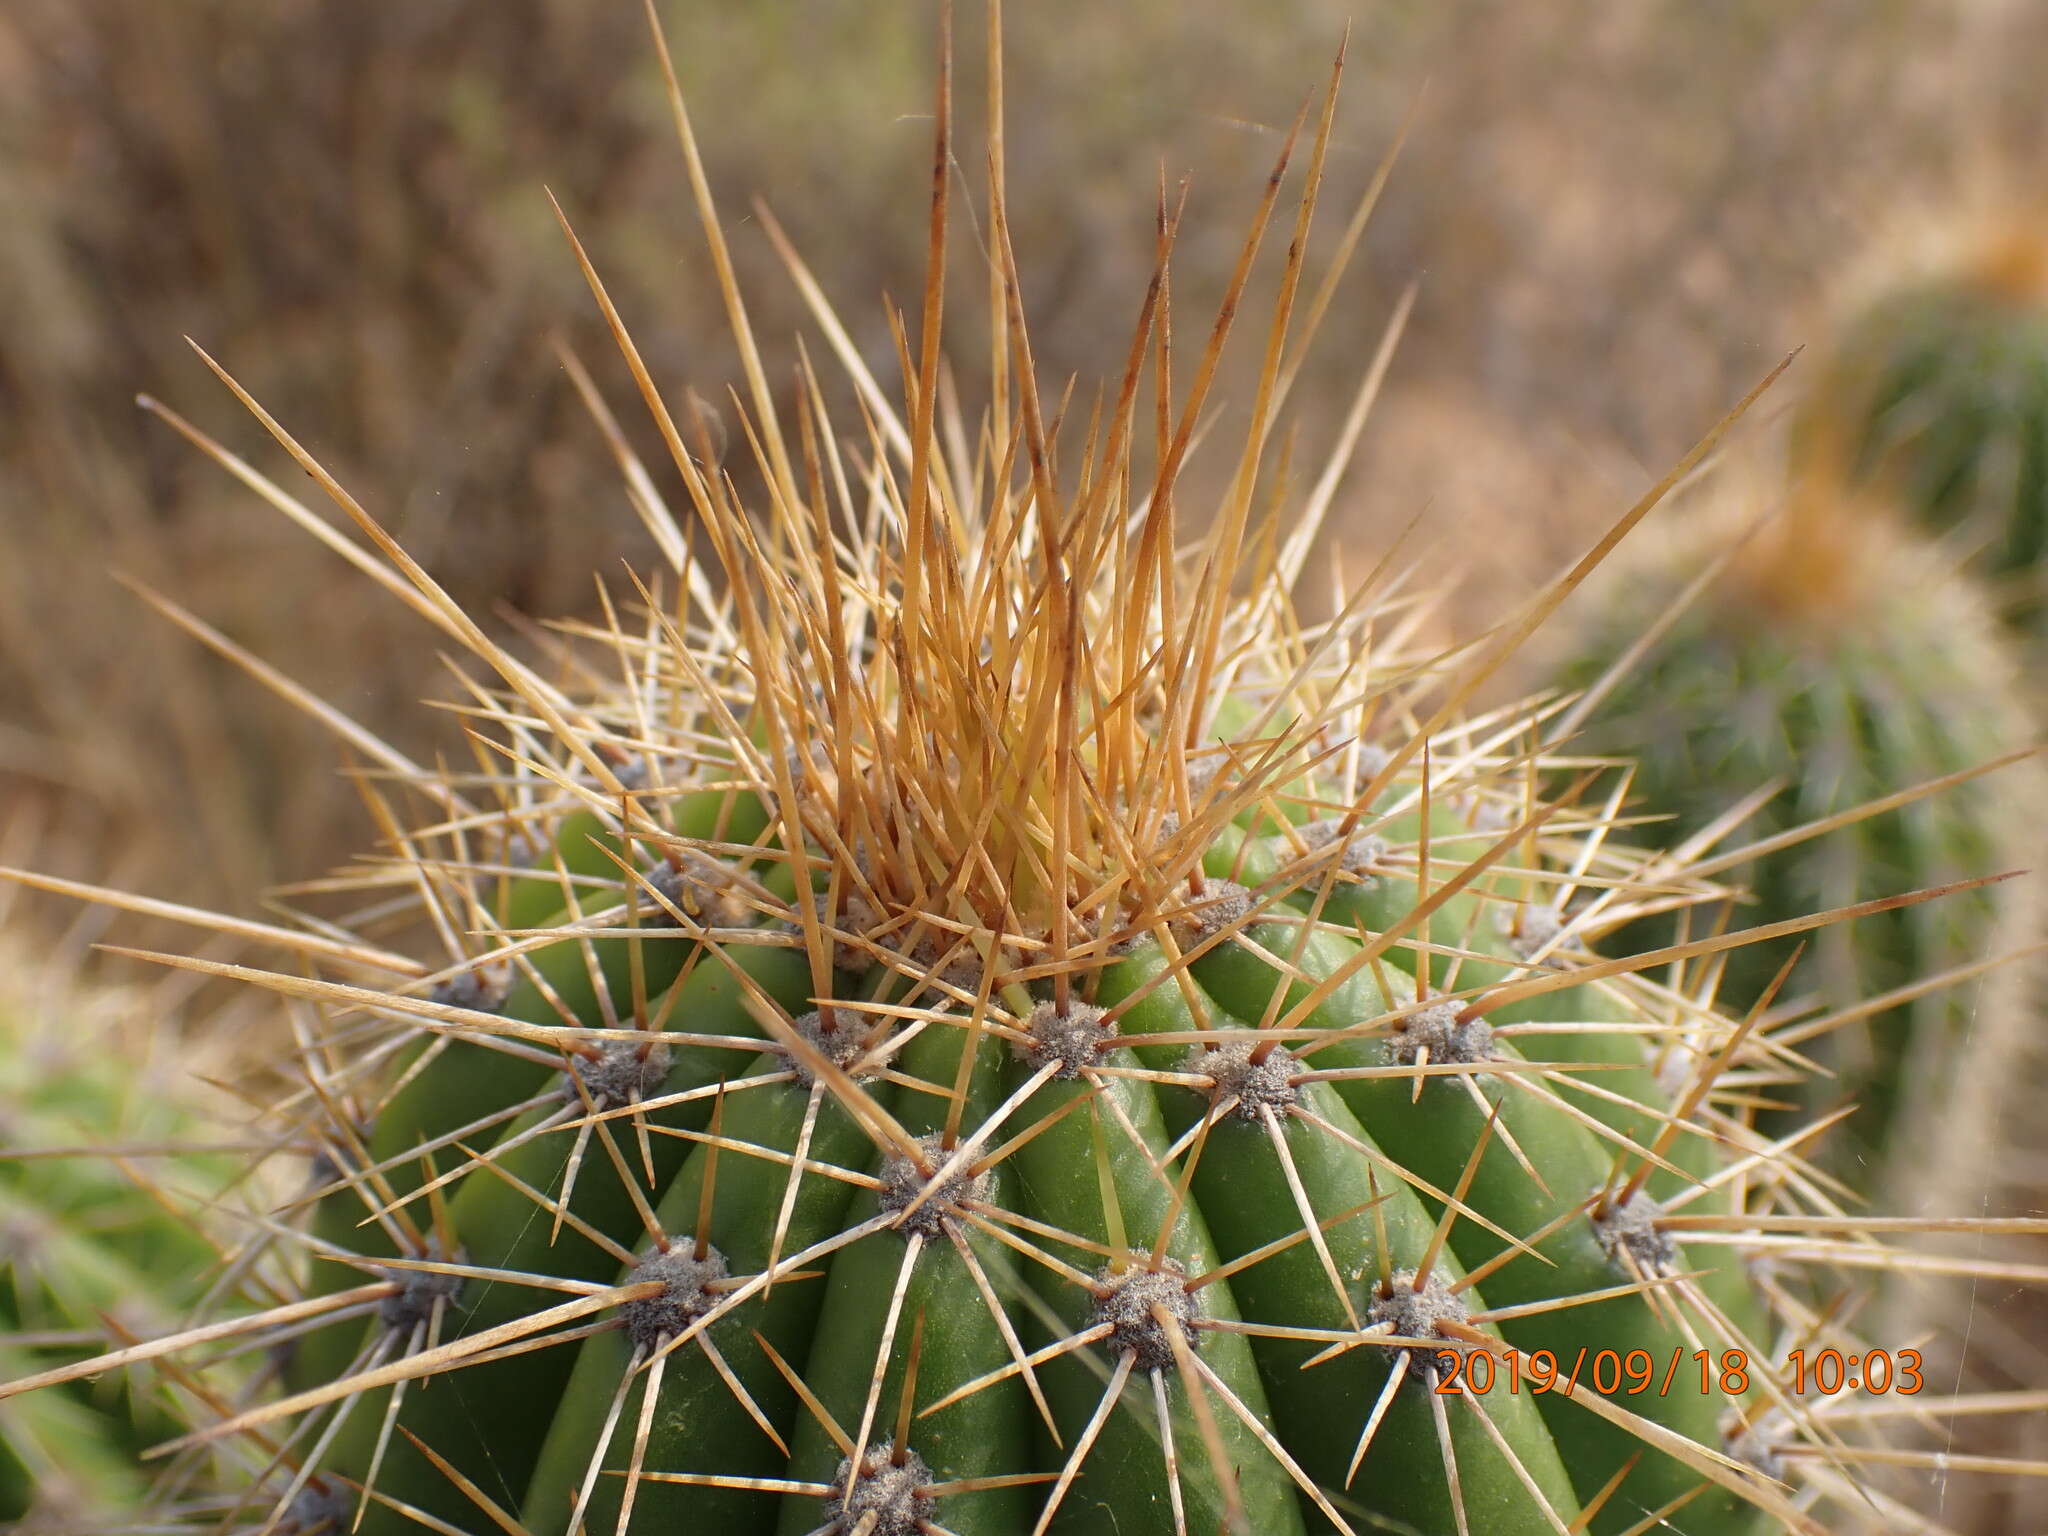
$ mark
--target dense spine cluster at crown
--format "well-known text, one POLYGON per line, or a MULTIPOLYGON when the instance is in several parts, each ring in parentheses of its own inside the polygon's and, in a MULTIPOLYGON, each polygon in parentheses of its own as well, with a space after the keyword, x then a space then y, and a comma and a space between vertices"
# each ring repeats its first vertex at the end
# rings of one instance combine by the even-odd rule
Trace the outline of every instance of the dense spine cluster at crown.
MULTIPOLYGON (((1002 194, 1000 113, 986 138, 989 371, 979 397, 940 364, 947 256, 960 225, 950 56, 936 99, 931 270, 894 403, 769 219, 855 403, 801 359, 779 393, 749 329, 666 49, 671 102, 743 362, 737 424, 670 410, 584 250, 569 239, 670 457, 658 477, 608 430, 667 567, 556 636, 544 670, 496 645, 280 426, 260 417, 359 530, 361 563, 468 654, 474 766, 423 768, 380 744, 359 785, 383 829, 382 853, 299 925, 235 929, 278 948, 271 965, 156 956, 277 992, 298 1084, 264 1118, 274 1143, 318 1160, 311 1188, 250 1218, 227 1285, 186 1331, 0 1388, 0 1403, 120 1363, 187 1381, 208 1411, 176 1442, 231 1492, 166 1504, 158 1517, 248 1531, 935 1536, 1365 1532, 1740 1536, 1905 1509, 1880 1476, 1926 1464, 1918 1419, 1820 1423, 1777 1366, 1786 1344, 1861 1350, 1842 1288, 1887 1259, 1883 1224, 1860 1231, 1797 1138, 1758 1129, 1756 1080, 1785 1056, 1712 998, 1727 953, 1916 897, 1616 954, 1609 937, 1640 918, 1724 900, 1727 888, 1618 836, 1629 775, 1548 749, 1556 701, 1472 702, 1606 547, 1469 643, 1439 652, 1423 638, 1433 595, 1390 561, 1310 563, 1377 379, 1369 376, 1320 479, 1282 470, 1278 413, 1335 289, 1303 281, 1341 74, 1286 135, 1226 302, 1190 374, 1167 280, 1182 213, 1166 205, 1126 364, 1095 401, 1059 398, 1035 372, 1002 194), (1242 444, 1206 482, 1187 472, 1214 412, 1215 367, 1272 223, 1291 223, 1242 444), (1751 1364, 1634 1396, 1568 1369, 1594 1356, 1751 1364), (274 1368, 244 1391, 209 1388, 220 1353, 265 1346, 274 1368), (1220 488, 1205 534, 1186 540, 1201 484, 1220 488)), ((1710 450, 1739 408, 1613 529, 1624 535, 1710 450)))

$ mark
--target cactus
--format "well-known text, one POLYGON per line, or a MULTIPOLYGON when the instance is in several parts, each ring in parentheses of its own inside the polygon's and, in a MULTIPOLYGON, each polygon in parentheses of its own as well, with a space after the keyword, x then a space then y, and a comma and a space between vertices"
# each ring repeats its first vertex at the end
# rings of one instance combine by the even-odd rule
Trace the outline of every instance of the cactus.
MULTIPOLYGON (((169 1331, 196 1301, 216 1255, 194 1218, 193 1205, 225 1183, 223 1159, 181 1150, 168 1164, 150 1149, 197 1140, 199 1119, 165 1060, 140 1073, 134 1063, 142 999, 136 989, 91 990, 10 942, 0 957, 0 1189, 0 1374, 20 1377, 98 1353, 108 1317, 138 1337, 169 1331), (107 1158, 97 1150, 122 1145, 135 1149, 126 1158, 107 1158)), ((139 1460, 144 1449, 188 1426, 146 1378, 117 1373, 0 1404, 0 1522, 22 1522, 23 1529, 72 1529, 133 1514, 149 1484, 139 1460)))
MULTIPOLYGON (((1971 779, 1874 815, 1858 810, 1887 796, 2009 759, 2032 735, 2014 661, 1985 593, 1870 492, 1854 489, 1813 463, 1780 493, 1721 485, 1680 533, 1647 544, 1610 567, 1557 650, 1560 680, 1595 692, 1583 746, 1631 756, 1638 804, 1674 819, 1667 838, 1699 835, 1759 791, 1769 796, 1728 835, 1729 843, 1791 842, 1759 859, 1724 856, 1755 900, 1744 920, 1770 921, 1895 890, 1984 874, 2030 860, 2040 790, 2029 768, 1971 779), (1759 512, 1764 520, 1695 595, 1687 592, 1759 512), (1646 650, 1637 645, 1661 614, 1670 618, 1646 650)), ((1987 956, 2035 937, 2032 894, 2023 886, 1996 886, 1820 932, 1794 987, 1812 987, 1827 1008, 1854 1012, 1788 1031, 1783 1042, 1816 1055, 1832 1074, 1806 1083, 1817 1104, 1853 1097, 1864 1106, 1839 1140, 1839 1167, 1866 1166, 1858 1183, 1905 1192, 1937 1157, 1929 1148, 1967 1142, 1971 1123, 1954 1099, 1969 1037, 1983 1035, 1996 1082, 2015 1083, 2014 1062, 1987 1043, 2022 1036, 2025 999, 1969 976, 1987 956)), ((1742 949, 1728 955, 1719 995, 1742 1010, 1764 995, 1776 957, 1742 949)))
MULTIPOLYGON (((669 570, 556 640, 547 676, 488 636, 280 426, 242 397, 368 539, 352 556, 486 667, 465 698, 476 769, 417 766, 321 702, 296 695, 377 762, 359 784, 381 832, 381 859, 332 884, 360 906, 262 934, 288 956, 275 969, 156 955, 288 997, 307 1088, 279 1108, 312 1172, 242 1266, 285 1299, 0 1389, 1 1403, 105 1363, 179 1359, 224 1337, 286 1349, 281 1392, 235 1403, 177 1444, 248 1449, 247 1515, 262 1530, 746 1531, 878 1536, 1061 1531, 1794 1532, 1899 1507, 1863 1470, 1924 1454, 1818 1425, 1786 1382, 1785 1344, 1854 1346, 1837 1278, 1885 1254, 1829 1207, 1797 1149, 1758 1136, 1739 1075, 1755 1051, 1739 1023, 1649 975, 1852 912, 1610 960, 1591 947, 1600 923, 1716 890, 1614 843, 1592 781, 1533 748, 1541 708, 1464 709, 1585 569, 1450 655, 1416 641, 1418 600, 1377 565, 1312 623, 1295 599, 1358 421, 1306 503, 1262 527, 1273 414, 1293 380, 1296 301, 1337 89, 1315 119, 1249 428, 1206 537, 1182 550, 1176 528, 1214 368, 1303 132, 1290 133, 1192 386, 1173 388, 1166 271, 1179 217, 1160 210, 1160 259, 1122 372, 1082 434, 1041 398, 1002 199, 999 118, 990 123, 988 416, 974 431, 939 366, 953 154, 949 66, 939 86, 930 272, 900 412, 867 371, 804 269, 794 269, 857 393, 866 432, 842 441, 807 363, 786 400, 768 388, 672 69, 671 100, 746 374, 740 422, 671 414, 583 250, 570 240, 660 431, 719 579, 705 575, 649 472, 609 433, 669 570)), ((285 490, 233 459, 266 500, 305 517, 285 490)))
POLYGON ((2037 228, 2002 221, 1988 230, 1977 230, 1925 273, 1874 292, 1842 323, 1833 353, 1819 371, 1800 415, 1797 434, 1807 451, 1825 457, 1844 452, 1857 474, 1890 487, 1920 520, 1972 555, 1981 574, 1998 582, 2007 614, 2031 629, 2048 609, 2043 577, 2048 551, 2048 241, 2037 228))

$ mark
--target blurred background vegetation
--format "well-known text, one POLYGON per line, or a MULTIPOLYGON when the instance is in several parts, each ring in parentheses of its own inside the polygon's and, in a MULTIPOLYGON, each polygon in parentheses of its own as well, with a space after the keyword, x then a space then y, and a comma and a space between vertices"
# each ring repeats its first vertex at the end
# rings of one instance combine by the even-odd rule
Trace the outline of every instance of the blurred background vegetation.
MULTIPOLYGON (((460 750, 454 723, 417 704, 450 688, 431 633, 132 403, 147 391, 282 479, 290 466, 183 345, 188 335, 214 354, 474 611, 557 615, 593 607, 593 575, 652 555, 550 344, 559 336, 588 361, 636 435, 625 382, 542 193, 559 195, 663 383, 716 398, 736 374, 638 4, 623 0, 12 0, 0 13, 0 804, 35 824, 42 868, 245 911, 266 882, 310 877, 370 836, 323 731, 171 628, 109 573, 147 582, 408 751, 460 750)), ((1185 350, 1203 330, 1284 127, 1353 24, 1322 248, 1412 112, 1407 148, 1294 405, 1306 452, 1327 441, 1402 286, 1420 280, 1420 301, 1341 514, 1351 538, 1427 511, 1429 524, 1519 592, 1538 581, 1567 541, 1620 509, 1783 352, 1812 336, 1845 272, 1910 209, 1977 205, 2044 169, 2030 103, 2048 47, 2044 8, 1899 0, 1551 0, 1507 6, 1472 0, 1138 0, 1013 3, 1007 27, 1014 228, 1043 378, 1114 370, 1149 266, 1157 176, 1194 178, 1174 284, 1185 350)), ((921 280, 933 9, 870 0, 661 4, 770 365, 785 379, 802 313, 748 207, 759 193, 785 224, 884 379, 894 376, 882 294, 909 301, 921 280)), ((980 101, 981 14, 961 5, 962 121, 980 101)), ((979 184, 979 137, 961 139, 964 180, 979 184)))

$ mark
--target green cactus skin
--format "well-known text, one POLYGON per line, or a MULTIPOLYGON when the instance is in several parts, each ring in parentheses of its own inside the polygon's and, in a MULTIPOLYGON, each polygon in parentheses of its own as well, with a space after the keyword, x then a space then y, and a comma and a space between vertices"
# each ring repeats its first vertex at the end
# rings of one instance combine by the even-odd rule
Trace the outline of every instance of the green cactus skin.
POLYGON ((2048 609, 2048 301, 2048 247, 2027 231, 2002 231, 1951 270, 1879 294, 1843 324, 1834 353, 1818 373, 1798 425, 1810 452, 1842 452, 1856 474, 1889 486, 1925 527, 1952 540, 1999 589, 2007 615, 2032 632, 2048 609))
MULTIPOLYGON (((108 1316, 139 1337, 172 1330, 198 1298, 218 1256, 187 1210, 225 1184, 233 1163, 198 1153, 120 1162, 86 1152, 50 1157, 30 1155, 117 1143, 169 1143, 198 1139, 199 1121, 169 1072, 137 1072, 133 1017, 123 1018, 110 1005, 142 1001, 132 990, 95 996, 79 985, 53 985, 51 971, 10 943, 0 956, 0 1186, 0 1377, 26 1376, 99 1352, 108 1316)), ((139 1453, 185 1427, 146 1373, 124 1371, 0 1403, 0 1523, 21 1521, 25 1530, 55 1529, 133 1517, 148 1486, 139 1453)))
MULTIPOLYGON (((1634 803, 1674 818, 1653 835, 1673 842, 1697 832, 1768 783, 1784 786, 1723 843, 1729 848, 1788 833, 1914 786, 1987 764, 2030 742, 2015 663, 1983 593, 1877 505, 1818 476, 1779 498, 1775 518, 1602 698, 1578 744, 1592 751, 1627 751, 1637 762, 1634 803)), ((1783 849, 1727 874, 1755 897, 1738 921, 1757 924, 2018 866, 2030 844, 2031 769, 1980 777, 1783 849)), ((1860 1186, 1904 1188, 1948 1116, 1967 1037, 1999 1033, 1982 1015, 2017 1004, 1968 980, 1914 997, 1803 1044, 1836 1075, 1806 1084, 1814 1106, 1853 1097, 1861 1106, 1835 1149, 1860 1186)), ((1820 931, 1785 997, 1811 990, 1826 1009, 1843 1009, 1986 958, 2024 938, 2031 902, 2025 889, 1998 885, 1820 931)), ((1654 537, 1608 573, 1559 647, 1557 677, 1571 689, 1598 684, 1658 615, 1671 610, 1735 527, 1733 495, 1682 534, 1654 537)), ((1762 998, 1783 956, 1756 949, 1729 955, 1718 995, 1735 1012, 1762 998)))
MULTIPOLYGON (((1232 932, 1191 970, 1172 964, 1157 937, 1076 968, 1116 1030, 1070 1080, 1036 1070, 1052 1057, 1017 1048, 1020 1006, 1031 995, 1050 1009, 1048 982, 994 1006, 963 1079, 970 1006, 910 955, 834 974, 842 1011, 895 997, 922 1025, 865 1090, 911 1139, 943 1135, 954 1084, 969 1095, 955 1138, 997 1147, 1027 1126, 1052 1125, 988 1169, 970 1203, 935 1198, 926 1221, 892 1225, 890 1183, 936 1173, 936 1153, 921 1173, 828 1091, 794 1076, 744 999, 768 1000, 786 1031, 815 993, 791 922, 737 928, 714 944, 674 930, 611 946, 639 949, 649 1013, 689 1037, 634 1090, 649 1100, 682 1100, 613 1117, 594 1139, 559 1095, 459 1142, 481 1161, 445 1186, 442 1236, 466 1265, 593 1287, 628 1283, 653 1250, 606 1134, 675 1253, 693 1254, 696 1232, 732 1278, 780 1266, 799 1274, 718 1316, 704 1333, 713 1350, 683 1347, 664 1359, 660 1396, 639 1453, 634 1350, 654 1348, 660 1335, 618 1327, 413 1385, 396 1420, 540 1533, 563 1530, 578 1500, 590 1529, 615 1529, 628 1470, 832 1486, 846 1448, 805 1408, 773 1361, 792 1365, 845 1435, 867 1418, 869 1448, 889 1442, 912 1334, 921 1408, 1099 1320, 1105 1303, 1087 1285, 1121 1244, 1139 1274, 1202 1275, 1293 1234, 1298 1240, 1189 1298, 1186 1342, 1258 1427, 1210 1398, 1207 1427, 1170 1358, 1158 1371, 1182 1475, 1165 1478, 1151 1386, 1102 1419, 1072 1485, 1061 1490, 1061 1528, 1192 1529, 1223 1519, 1231 1497, 1197 1451, 1221 1434, 1238 1499, 1261 1531, 1321 1526, 1317 1499, 1362 1530, 1375 1518, 1445 1532, 1455 1527, 1439 1434, 1423 1378, 1406 1372, 1355 1472, 1356 1445, 1386 1386, 1395 1354, 1366 1342, 1305 1371, 1318 1346, 1257 1331, 1263 1326, 1321 1331, 1330 1338, 1371 1326, 1380 1275, 1412 1275, 1430 1255, 1443 1202, 1499 1102, 1498 1140, 1471 1178, 1461 1218, 1432 1262, 1439 1285, 1501 1254, 1504 1236, 1537 1235, 1606 1183, 1618 1145, 1571 1117, 1548 1091, 1512 1093, 1484 1074, 1421 1080, 1402 1074, 1394 1013, 1413 1006, 1415 950, 1387 948, 1393 996, 1353 961, 1353 974, 1301 1022, 1309 1063, 1338 1075, 1280 1089, 1272 1125, 1225 1110, 1190 1156, 1185 1141, 1219 1090, 1203 1088, 1185 1035, 1245 1029, 1357 956, 1359 933, 1400 923, 1413 905, 1388 838, 1413 812, 1366 820, 1386 873, 1347 875, 1304 928, 1319 880, 1232 932), (584 1150, 570 1204, 575 1223, 552 1241, 537 1192, 557 1193, 582 1129, 584 1150), (1004 1245, 990 1225, 1044 1249, 1042 1262, 1004 1245), (1303 1201, 1321 1224, 1320 1245, 1301 1240, 1303 1201), (1550 1176, 1540 1186, 1506 1149, 1510 1142, 1550 1176), (787 1161, 801 1146, 809 1173, 792 1190, 787 1161), (1274 1435, 1301 1471, 1301 1484, 1264 1441, 1274 1435), (622 1132, 643 1122, 649 1151, 622 1132)), ((1447 1421, 1464 1515, 1492 1530, 1549 1529, 1545 1506, 1566 1521, 1644 1446, 1559 1393, 1483 1399, 1489 1429, 1463 1405, 1447 1421)), ((1018 1374, 913 1421, 912 1446, 939 1483, 1055 1474, 1101 1405, 1103 1373, 1061 1357, 1035 1371, 1050 1420, 1018 1374)), ((346 1339, 344 1367, 509 1324, 564 1292, 471 1280, 418 1282, 346 1339)), ((323 1468, 453 1522, 472 1505, 425 1456, 381 1433, 383 1394, 367 1394, 328 1448, 323 1468)), ((829 1499, 644 1480, 633 1500, 633 1527, 808 1531, 827 1523, 829 1499)), ((1629 1284, 1583 1213, 1458 1302, 1463 1313, 1629 1284)), ((1665 1363, 1685 1342, 1636 1295, 1518 1319, 1505 1332, 1520 1351, 1648 1350, 1665 1363)), ((480 1067, 522 1068, 502 1093, 514 1103, 535 1097, 525 1065, 451 1050, 416 1075, 384 1111, 425 1144, 475 1119, 480 1067)), ((1215 877, 1298 882, 1293 829, 1277 832, 1257 813, 1210 845, 1215 877)), ((940 1496, 934 1518, 947 1531, 1030 1529, 1044 1488, 1025 1482, 940 1496)), ((1594 1529, 1623 1529, 1702 1480, 1669 1456, 1646 1454, 1594 1529)), ((1626 1401, 1700 1443, 1717 1446, 1723 1398, 1694 1390, 1626 1401)), ((1466 899, 1467 945, 1496 951, 1470 974, 1498 980, 1518 974, 1495 900, 1466 899)), ((1705 1533, 1753 1526, 1751 1514, 1719 1490, 1693 1498, 1675 1528, 1705 1533)), ((364 1203, 352 1192, 323 1201, 319 1230, 338 1234, 364 1203)), ((623 1081, 610 1066, 584 1066, 584 1090, 598 1111, 631 1109, 592 1085, 623 1081)), ((1760 1339, 1753 1303, 1737 1287, 1726 1314, 1760 1339)), ((422 1182, 401 1162, 379 1173, 394 1194, 422 1182)), ((575 945, 531 952, 542 975, 575 945)), ((1438 837, 1475 836, 1439 808, 1438 837)), ((365 1529, 403 1527, 373 1505, 365 1529)), ((1514 1063, 1504 1036, 1483 1059, 1514 1063)), ((584 901, 585 922, 601 921, 596 900, 584 901)))

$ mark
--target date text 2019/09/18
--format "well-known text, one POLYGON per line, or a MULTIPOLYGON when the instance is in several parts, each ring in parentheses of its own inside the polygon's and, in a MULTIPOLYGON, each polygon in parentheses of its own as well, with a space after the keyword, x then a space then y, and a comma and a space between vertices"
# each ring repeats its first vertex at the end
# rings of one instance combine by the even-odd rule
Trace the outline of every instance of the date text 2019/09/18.
MULTIPOLYGON (((1467 1391, 1480 1396, 1495 1390, 1573 1393, 1586 1386, 1603 1396, 1667 1395, 1675 1389, 1736 1395, 1749 1389, 1750 1361, 1745 1350, 1674 1352, 1661 1364, 1647 1351, 1582 1350, 1567 1364, 1545 1350, 1530 1354, 1440 1348, 1435 1351, 1436 1392, 1449 1395, 1467 1391)), ((1812 1392, 1828 1397, 1846 1391, 1912 1395, 1924 1390, 1921 1354, 1911 1349, 1849 1353, 1828 1349, 1790 1351, 1784 1362, 1784 1385, 1796 1397, 1812 1392)))

